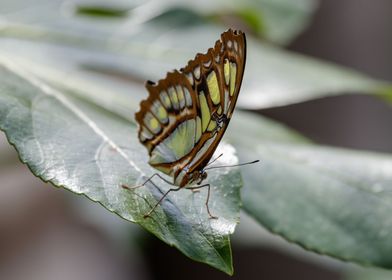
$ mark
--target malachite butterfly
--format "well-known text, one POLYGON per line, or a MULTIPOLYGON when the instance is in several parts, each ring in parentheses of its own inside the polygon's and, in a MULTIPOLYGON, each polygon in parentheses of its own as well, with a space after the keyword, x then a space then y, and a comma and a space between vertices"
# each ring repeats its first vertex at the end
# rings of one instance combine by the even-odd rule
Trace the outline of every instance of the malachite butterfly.
POLYGON ((147 80, 146 85, 149 95, 147 99, 142 101, 140 105, 140 111, 136 113, 135 117, 139 127, 138 137, 140 141, 147 149, 150 157, 149 164, 156 169, 172 177, 174 182, 169 182, 157 173, 150 177, 143 185, 152 179, 156 175, 163 180, 176 187, 169 190, 145 216, 147 218, 170 191, 176 191, 184 188, 194 190, 204 187, 208 187, 208 192, 206 205, 209 216, 215 218, 210 212, 208 205, 210 194, 210 184, 201 184, 207 176, 205 169, 212 157, 228 125, 234 110, 240 89, 244 71, 246 58, 246 38, 243 32, 231 29, 221 34, 220 40, 216 41, 214 48, 210 48, 206 54, 199 54, 182 69, 167 73, 167 77, 155 83, 147 80))

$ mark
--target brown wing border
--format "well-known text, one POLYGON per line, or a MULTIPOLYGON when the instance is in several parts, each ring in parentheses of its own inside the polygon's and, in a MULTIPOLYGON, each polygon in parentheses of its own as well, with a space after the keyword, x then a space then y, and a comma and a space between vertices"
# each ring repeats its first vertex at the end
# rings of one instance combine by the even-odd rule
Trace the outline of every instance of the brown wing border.
MULTIPOLYGON (((191 92, 192 102, 194 107, 190 110, 185 118, 177 118, 181 112, 180 110, 168 110, 168 113, 176 117, 176 124, 188 119, 193 118, 200 114, 198 96, 197 98, 198 86, 205 87, 205 81, 203 82, 207 73, 213 69, 219 72, 222 77, 224 55, 222 55, 222 49, 226 42, 235 38, 239 38, 239 49, 243 50, 243 57, 242 61, 237 61, 237 57, 231 52, 227 52, 226 56, 232 61, 234 60, 238 66, 242 66, 237 70, 236 80, 238 80, 230 105, 228 120, 224 127, 219 131, 217 136, 207 153, 195 164, 193 169, 201 169, 208 163, 217 147, 226 129, 237 101, 238 96, 242 83, 246 60, 246 39, 245 35, 242 31, 230 29, 221 34, 221 38, 215 42, 215 46, 203 54, 199 52, 194 59, 189 60, 186 66, 180 69, 180 71, 176 70, 167 73, 165 78, 159 80, 155 83, 150 81, 145 82, 145 86, 149 93, 149 97, 140 103, 140 110, 135 114, 135 118, 139 126, 138 138, 146 146, 150 153, 154 146, 158 144, 177 127, 161 125, 166 130, 161 132, 148 143, 141 140, 141 128, 145 114, 150 111, 151 106, 155 100, 159 100, 159 94, 172 86, 180 85, 187 88, 191 92), (200 67, 200 75, 196 75, 194 70, 200 67), (218 62, 215 58, 219 56, 218 62), (191 80, 189 75, 192 75, 191 80)), ((204 134, 195 147, 196 148, 212 137, 211 135, 204 134)), ((223 79, 219 79, 220 87, 221 100, 224 100, 223 91, 225 85, 221 83, 223 79)), ((164 164, 169 168, 178 162, 164 164)), ((209 106, 212 111, 215 109, 209 101, 209 106)), ((189 156, 187 154, 184 158, 189 156)))

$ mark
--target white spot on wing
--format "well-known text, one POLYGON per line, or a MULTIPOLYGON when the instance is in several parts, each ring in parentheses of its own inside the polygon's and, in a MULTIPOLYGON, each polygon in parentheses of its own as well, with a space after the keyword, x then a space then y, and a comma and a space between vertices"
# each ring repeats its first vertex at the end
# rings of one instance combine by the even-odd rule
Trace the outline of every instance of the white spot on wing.
POLYGON ((196 79, 199 80, 200 78, 201 71, 200 66, 197 66, 195 67, 193 72, 196 79))
POLYGON ((187 73, 185 74, 190 84, 193 86, 194 82, 193 78, 191 73, 187 73))
POLYGON ((208 68, 211 64, 211 60, 208 61, 203 63, 204 67, 208 68))
POLYGON ((220 61, 220 55, 218 54, 216 54, 215 59, 216 63, 219 63, 220 61))

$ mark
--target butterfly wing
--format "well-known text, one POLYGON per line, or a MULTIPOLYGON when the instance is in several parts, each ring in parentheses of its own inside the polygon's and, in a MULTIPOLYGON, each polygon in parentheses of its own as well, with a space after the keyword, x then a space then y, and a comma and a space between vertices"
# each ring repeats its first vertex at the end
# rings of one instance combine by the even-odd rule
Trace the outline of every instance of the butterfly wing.
POLYGON ((146 87, 149 92, 149 97, 145 100, 141 102, 141 109, 136 115, 136 119, 139 124, 139 139, 141 143, 145 145, 148 150, 150 157, 149 164, 155 168, 169 175, 174 176, 176 171, 179 167, 178 163, 188 154, 194 149, 196 135, 197 101, 192 88, 188 81, 182 73, 175 71, 167 74, 166 78, 155 84, 147 82, 146 87))
POLYGON ((139 125, 139 140, 145 145, 149 152, 150 158, 149 164, 155 168, 175 178, 185 167, 187 172, 203 169, 210 160, 226 129, 232 115, 237 99, 241 85, 245 65, 246 53, 246 45, 245 34, 240 31, 228 30, 221 35, 221 39, 217 41, 214 48, 209 49, 207 53, 196 55, 195 59, 189 61, 187 66, 179 71, 168 73, 165 79, 160 80, 157 84, 147 82, 146 87, 149 92, 149 97, 141 103, 141 109, 136 114, 136 119, 139 125))

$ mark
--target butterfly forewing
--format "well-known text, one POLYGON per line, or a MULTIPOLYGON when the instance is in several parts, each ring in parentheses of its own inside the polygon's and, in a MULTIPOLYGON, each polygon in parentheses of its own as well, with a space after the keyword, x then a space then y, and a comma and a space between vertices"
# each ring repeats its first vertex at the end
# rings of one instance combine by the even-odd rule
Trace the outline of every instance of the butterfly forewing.
POLYGON ((149 165, 175 178, 185 167, 187 173, 196 170, 202 170, 211 158, 225 131, 233 112, 239 92, 245 65, 246 47, 245 34, 239 31, 228 30, 221 35, 221 39, 217 41, 214 48, 209 49, 206 54, 198 54, 194 60, 189 61, 187 66, 180 70, 168 73, 165 79, 159 80, 157 84, 148 81, 146 85, 149 92, 149 97, 141 103, 141 109, 136 115, 136 119, 139 124, 139 140, 147 147, 150 157, 149 165))

